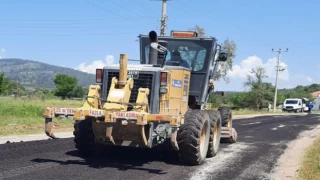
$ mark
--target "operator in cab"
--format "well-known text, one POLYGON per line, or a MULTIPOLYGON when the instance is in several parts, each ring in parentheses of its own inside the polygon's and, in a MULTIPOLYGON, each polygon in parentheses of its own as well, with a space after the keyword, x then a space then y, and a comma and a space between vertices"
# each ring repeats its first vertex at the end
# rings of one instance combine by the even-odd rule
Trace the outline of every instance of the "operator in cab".
POLYGON ((176 49, 172 51, 171 58, 170 60, 165 62, 165 65, 168 65, 175 66, 175 63, 180 63, 180 66, 190 69, 189 63, 181 58, 181 56, 180 52, 176 49))

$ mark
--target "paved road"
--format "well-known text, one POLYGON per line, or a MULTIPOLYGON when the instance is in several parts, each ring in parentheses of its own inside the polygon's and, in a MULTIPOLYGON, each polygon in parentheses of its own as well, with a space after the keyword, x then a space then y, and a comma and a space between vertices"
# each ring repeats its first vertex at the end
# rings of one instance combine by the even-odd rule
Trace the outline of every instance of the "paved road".
POLYGON ((147 180, 186 179, 198 180, 207 179, 226 179, 230 180, 235 179, 239 180, 244 179, 269 179, 268 174, 272 169, 277 159, 283 152, 286 147, 286 143, 296 138, 301 131, 313 128, 319 124, 320 115, 291 115, 289 116, 267 116, 248 119, 235 120, 234 125, 238 132, 239 140, 236 144, 222 144, 220 151, 217 156, 209 159, 203 165, 196 167, 183 166, 179 162, 174 154, 165 155, 153 150, 118 149, 109 151, 107 155, 85 159, 78 157, 72 139, 47 140, 0 145, 0 179, 28 179, 32 180, 41 179, 106 179, 119 180, 128 179, 132 180, 139 179, 147 180))

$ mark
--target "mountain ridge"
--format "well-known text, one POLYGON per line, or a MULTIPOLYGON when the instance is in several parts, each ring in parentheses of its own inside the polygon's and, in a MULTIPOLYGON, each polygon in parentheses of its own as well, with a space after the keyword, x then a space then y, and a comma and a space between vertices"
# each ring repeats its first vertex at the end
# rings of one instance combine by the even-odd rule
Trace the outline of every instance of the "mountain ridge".
POLYGON ((66 74, 70 76, 76 77, 78 80, 78 84, 83 87, 88 88, 90 84, 95 83, 95 75, 84 72, 70 68, 50 64, 37 61, 18 58, 5 58, 0 60, 0 73, 4 73, 6 77, 16 81, 25 87, 30 89, 41 88, 54 89, 54 82, 53 82, 55 74, 66 74))

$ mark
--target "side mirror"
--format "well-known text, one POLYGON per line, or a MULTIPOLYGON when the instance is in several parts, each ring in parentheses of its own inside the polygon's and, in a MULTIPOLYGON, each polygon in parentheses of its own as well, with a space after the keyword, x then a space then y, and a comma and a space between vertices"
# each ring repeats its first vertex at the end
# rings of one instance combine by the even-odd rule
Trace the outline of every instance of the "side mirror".
POLYGON ((217 62, 218 61, 227 61, 228 55, 226 52, 220 52, 218 58, 217 62))

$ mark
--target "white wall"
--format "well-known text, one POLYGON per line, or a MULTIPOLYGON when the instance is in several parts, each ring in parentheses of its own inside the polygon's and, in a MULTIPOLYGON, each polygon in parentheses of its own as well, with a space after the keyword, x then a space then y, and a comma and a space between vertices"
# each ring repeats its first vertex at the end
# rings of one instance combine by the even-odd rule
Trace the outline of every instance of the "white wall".
POLYGON ((319 110, 320 101, 320 97, 316 97, 318 98, 315 98, 314 102, 314 106, 312 110, 319 110))

